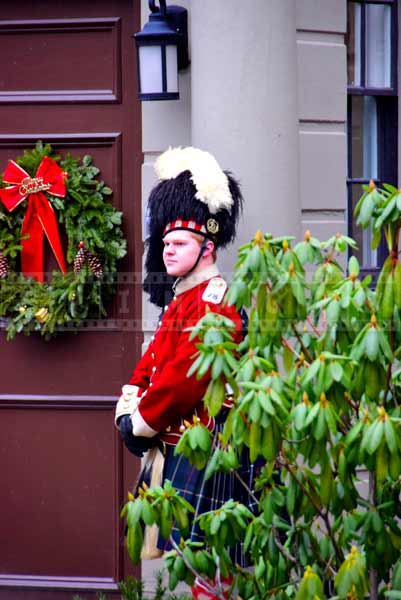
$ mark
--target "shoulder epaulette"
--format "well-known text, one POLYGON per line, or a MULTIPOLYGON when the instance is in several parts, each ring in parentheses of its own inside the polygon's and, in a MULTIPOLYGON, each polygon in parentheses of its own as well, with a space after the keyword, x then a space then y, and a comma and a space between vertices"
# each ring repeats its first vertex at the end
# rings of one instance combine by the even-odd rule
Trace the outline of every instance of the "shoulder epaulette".
POLYGON ((209 282, 206 288, 203 293, 202 298, 203 301, 215 304, 220 304, 223 298, 228 286, 224 279, 220 277, 213 277, 209 282))

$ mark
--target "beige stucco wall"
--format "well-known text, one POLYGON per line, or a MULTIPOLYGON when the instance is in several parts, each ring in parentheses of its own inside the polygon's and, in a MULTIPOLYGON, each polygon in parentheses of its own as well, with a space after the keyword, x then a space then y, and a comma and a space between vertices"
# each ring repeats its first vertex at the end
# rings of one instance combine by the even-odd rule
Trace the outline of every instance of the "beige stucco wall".
MULTIPOLYGON (((295 33, 295 4, 293 0, 252 0, 252 11, 248 2, 235 1, 228 12, 226 3, 213 0, 204 0, 200 2, 192 1, 192 45, 193 65, 192 88, 192 142, 213 151, 223 166, 230 169, 241 181, 245 202, 244 217, 238 235, 238 244, 248 241, 258 229, 276 234, 287 233, 297 235, 299 231, 300 211, 298 186, 299 168, 297 97, 297 53, 295 33)), ((229 269, 231 256, 223 257, 225 267, 229 269)))
MULTIPOLYGON (((144 158, 142 168, 142 225, 143 239, 145 236, 145 215, 147 198, 151 189, 155 182, 153 167, 156 157, 164 150, 170 146, 185 146, 191 144, 191 66, 180 73, 179 79, 180 93, 180 99, 176 101, 142 102, 142 145, 144 158)), ((142 320, 146 343, 157 324, 159 311, 149 303, 147 295, 143 294, 142 320)), ((143 24, 148 21, 149 9, 147 0, 141 0, 141 19, 143 24)), ((189 9, 191 0, 181 0, 176 3, 189 9)), ((191 31, 188 38, 191 39, 191 31)))
MULTIPOLYGON (((213 153, 223 168, 230 169, 240 179, 246 204, 237 244, 248 240, 258 228, 278 234, 288 233, 299 236, 309 227, 317 237, 325 238, 339 231, 346 231, 346 52, 344 41, 346 26, 346 0, 233 0, 229 11, 224 0, 180 0, 179 4, 187 7, 189 12, 191 65, 180 76, 180 101, 144 102, 142 106, 144 163, 142 169, 143 217, 148 193, 154 182, 152 166, 156 156, 170 145, 196 145, 213 153)), ((229 278, 235 259, 235 248, 220 255, 219 265, 229 278)), ((156 315, 144 299, 144 331, 151 331, 156 315)), ((142 0, 143 23, 147 21, 148 1, 142 0)))
POLYGON ((347 83, 346 78, 346 49, 344 43, 344 36, 346 29, 346 0, 297 0, 297 27, 299 115, 300 161, 300 191, 302 211, 302 230, 310 229, 315 236, 324 239, 339 231, 346 232, 346 159, 347 155, 346 118, 347 83))

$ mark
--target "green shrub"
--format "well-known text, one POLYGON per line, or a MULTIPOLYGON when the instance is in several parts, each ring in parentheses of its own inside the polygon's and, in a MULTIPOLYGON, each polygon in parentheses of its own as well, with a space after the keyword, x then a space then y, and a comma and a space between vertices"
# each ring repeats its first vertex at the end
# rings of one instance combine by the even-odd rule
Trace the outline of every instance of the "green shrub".
POLYGON ((128 522, 128 549, 134 563, 140 559, 143 525, 158 524, 166 537, 174 520, 184 536, 165 557, 172 590, 179 581, 192 582, 197 575, 217 597, 224 598, 220 577, 232 574, 234 578, 229 594, 233 599, 238 594, 245 600, 277 599, 314 600, 325 598, 351 600, 385 597, 401 598, 401 531, 400 527, 401 445, 401 265, 399 261, 399 234, 401 226, 401 192, 388 184, 378 190, 373 183, 366 187, 356 210, 357 222, 363 227, 372 226, 374 247, 385 236, 389 253, 376 284, 368 277, 360 280, 360 267, 354 255, 349 258, 347 271, 343 273, 337 257, 356 245, 351 238, 339 234, 322 243, 308 232, 299 244, 289 237, 274 238, 258 231, 252 241, 239 249, 238 261, 227 301, 249 311, 249 330, 239 349, 231 342, 231 323, 210 311, 192 331, 201 341, 193 370, 202 373, 212 365, 211 379, 204 401, 212 415, 219 413, 224 400, 226 382, 235 392, 222 435, 214 441, 209 460, 203 425, 193 424, 182 437, 179 451, 207 466, 208 477, 216 471, 236 470, 243 451, 248 447, 252 460, 263 460, 264 465, 250 495, 259 507, 255 515, 244 506, 230 500, 221 510, 198 516, 205 543, 185 541, 191 510, 167 481, 159 488, 141 489, 138 498, 130 499, 122 511, 128 522), (243 569, 233 563, 226 548, 234 541, 242 541, 253 569, 243 569))

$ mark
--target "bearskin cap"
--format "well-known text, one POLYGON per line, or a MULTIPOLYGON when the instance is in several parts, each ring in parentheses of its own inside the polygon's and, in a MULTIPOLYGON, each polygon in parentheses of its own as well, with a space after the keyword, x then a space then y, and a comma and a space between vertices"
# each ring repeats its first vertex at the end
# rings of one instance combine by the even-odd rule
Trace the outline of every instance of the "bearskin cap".
POLYGON ((159 306, 164 306, 169 300, 174 279, 167 275, 163 260, 163 236, 169 231, 177 229, 189 229, 213 240, 216 248, 224 247, 235 239, 237 223, 242 210, 243 200, 239 185, 230 172, 222 170, 213 156, 209 153, 196 148, 170 148, 159 157, 155 164, 155 172, 159 181, 151 191, 148 201, 146 217, 146 226, 147 230, 144 289, 150 296, 150 301, 159 306))

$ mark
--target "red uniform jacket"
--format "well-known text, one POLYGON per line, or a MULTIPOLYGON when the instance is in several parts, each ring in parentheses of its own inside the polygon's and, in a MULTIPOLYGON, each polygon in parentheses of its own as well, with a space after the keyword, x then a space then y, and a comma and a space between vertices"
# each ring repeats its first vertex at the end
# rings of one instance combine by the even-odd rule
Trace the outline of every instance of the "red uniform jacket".
MULTIPOLYGON (((202 400, 210 380, 209 373, 197 381, 195 374, 188 378, 187 374, 197 351, 196 344, 199 340, 189 340, 190 332, 186 328, 194 326, 205 313, 207 305, 214 312, 225 315, 233 321, 236 329, 234 339, 238 343, 242 338, 242 324, 241 319, 234 306, 226 306, 218 296, 211 302, 205 300, 207 292, 214 287, 209 285, 211 269, 188 277, 178 285, 173 300, 165 307, 163 316, 152 338, 147 350, 134 370, 129 383, 138 386, 142 391, 140 403, 138 408, 140 415, 149 427, 158 432, 160 437, 168 443, 177 443, 180 433, 180 427, 185 419, 191 422, 194 414, 198 415, 206 426, 210 420, 203 408, 202 400), (203 274, 207 279, 198 283, 203 274)), ((226 283, 220 278, 216 281, 213 277, 213 284, 221 285, 224 291, 226 283)))

